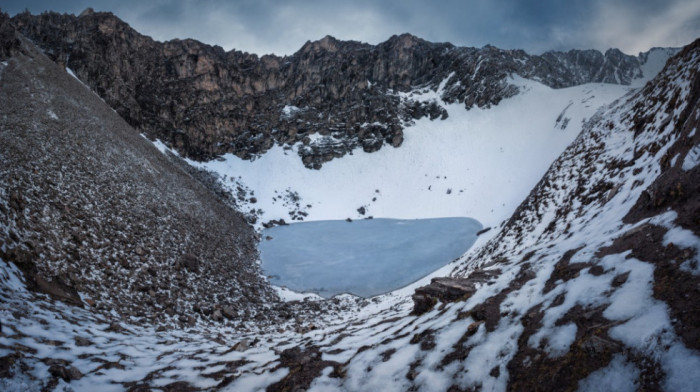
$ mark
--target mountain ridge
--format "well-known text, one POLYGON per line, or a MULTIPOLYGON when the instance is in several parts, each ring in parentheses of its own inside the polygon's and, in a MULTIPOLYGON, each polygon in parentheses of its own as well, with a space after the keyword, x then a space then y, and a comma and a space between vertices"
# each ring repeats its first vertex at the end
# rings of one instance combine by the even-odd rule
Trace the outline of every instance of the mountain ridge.
POLYGON ((230 152, 247 160, 260 155, 276 144, 287 146, 303 143, 306 147, 298 152, 306 168, 320 168, 323 163, 342 156, 357 148, 373 153, 385 145, 398 146, 403 142, 403 129, 417 119, 425 117, 436 119, 446 117, 442 102, 401 99, 396 94, 421 88, 436 89, 444 81, 446 87, 441 98, 445 103, 459 102, 467 108, 492 106, 519 92, 506 78, 515 74, 558 88, 592 82, 628 84, 642 75, 640 58, 622 54, 619 50, 611 49, 604 54, 594 50, 544 53, 540 56, 531 56, 521 50, 503 50, 490 46, 479 49, 429 42, 409 34, 396 35, 377 45, 338 40, 329 36, 316 41, 309 41, 292 56, 255 55, 208 45, 194 40, 173 40, 161 43, 138 33, 112 14, 92 12, 76 16, 47 13, 34 16, 28 13, 17 14, 11 20, 24 35, 31 39, 55 61, 71 69, 132 125, 154 139, 159 139, 185 156, 199 160, 207 160, 230 152), (334 137, 335 143, 317 143, 309 137, 316 134, 334 137), (285 115, 284 108, 295 108, 290 115, 285 115))

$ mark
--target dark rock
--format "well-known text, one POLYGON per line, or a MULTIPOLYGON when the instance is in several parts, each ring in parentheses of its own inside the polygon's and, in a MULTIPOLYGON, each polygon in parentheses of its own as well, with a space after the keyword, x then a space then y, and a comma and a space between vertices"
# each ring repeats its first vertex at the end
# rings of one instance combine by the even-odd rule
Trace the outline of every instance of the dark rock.
POLYGON ((190 272, 197 272, 201 263, 197 257, 190 253, 185 253, 180 257, 179 262, 180 267, 185 269, 190 272))
POLYGON ((117 322, 112 322, 108 327, 105 331, 110 332, 123 332, 124 330, 124 328, 117 322))
POLYGON ((82 302, 75 288, 68 286, 57 279, 50 281, 39 275, 35 275, 34 278, 38 291, 45 293, 56 299, 78 306, 82 306, 82 302))
POLYGON ((488 228, 485 228, 477 232, 476 235, 479 236, 491 230, 491 227, 486 227, 488 228))
POLYGON ((365 207, 364 206, 359 208, 358 207, 357 212, 361 215, 365 215, 366 211, 365 207))
POLYGON ((84 337, 77 336, 73 339, 75 340, 75 344, 78 346, 84 347, 85 346, 91 346, 92 344, 92 342, 84 337))
POLYGON ((184 381, 179 381, 165 385, 162 389, 165 392, 195 392, 201 390, 198 388, 196 388, 184 381))
POLYGON ((610 284, 614 287, 619 287, 623 285, 627 280, 630 274, 629 270, 628 272, 623 273, 615 276, 610 284))
POLYGON ((221 307, 221 314, 225 317, 229 319, 233 319, 237 318, 238 314, 232 307, 226 305, 221 307))
POLYGON ((453 278, 449 277, 433 278, 429 285, 417 288, 413 296, 414 306, 413 313, 419 315, 429 311, 438 301, 445 302, 451 302, 468 299, 476 290, 476 283, 482 283, 488 279, 488 273, 485 277, 475 273, 474 277, 466 278, 453 278))
POLYGON ((20 358, 19 354, 11 354, 0 358, 0 379, 11 378, 13 375, 12 369, 17 362, 20 358))
POLYGON ((79 370, 74 367, 70 366, 65 366, 57 364, 49 366, 49 372, 53 377, 60 378, 67 382, 74 380, 78 380, 82 378, 83 374, 79 370))
POLYGON ((303 391, 307 389, 316 377, 320 376, 323 369, 329 367, 333 367, 334 371, 331 373, 331 377, 338 377, 341 365, 338 362, 322 360, 322 356, 317 347, 311 346, 306 346, 303 351, 299 346, 283 350, 279 355, 280 364, 278 368, 286 367, 291 370, 283 379, 276 383, 268 386, 267 391, 303 391))
POLYGON ((585 340, 581 343, 581 348, 586 351, 593 355, 599 355, 603 354, 607 352, 615 352, 620 350, 621 346, 619 343, 594 335, 589 338, 585 340))

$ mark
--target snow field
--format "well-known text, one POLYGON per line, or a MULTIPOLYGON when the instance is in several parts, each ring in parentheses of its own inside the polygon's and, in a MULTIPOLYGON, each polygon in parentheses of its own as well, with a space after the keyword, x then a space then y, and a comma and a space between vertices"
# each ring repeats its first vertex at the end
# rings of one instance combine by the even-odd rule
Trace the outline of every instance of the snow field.
MULTIPOLYGON (((615 85, 593 84, 555 90, 533 81, 517 78, 512 82, 520 87, 521 93, 489 109, 474 108, 466 112, 461 104, 448 105, 440 101, 450 114, 446 120, 421 119, 404 130, 404 142, 398 149, 387 146, 374 153, 365 153, 360 149, 347 156, 325 163, 321 170, 307 170, 296 153, 297 145, 290 150, 277 146, 253 161, 242 160, 230 154, 219 160, 192 164, 218 173, 226 186, 234 192, 239 183, 253 191, 258 203, 243 205, 242 210, 259 209, 263 211, 257 225, 272 219, 290 219, 290 209, 280 198, 288 190, 298 192, 301 206, 311 205, 305 220, 359 219, 365 216, 405 219, 447 217, 472 217, 483 223, 485 227, 496 226, 509 217, 554 160, 579 133, 585 120, 590 118, 599 106, 608 104, 629 91, 629 87, 615 85), (365 206, 366 214, 362 215, 355 210, 365 206), (562 130, 563 119, 569 119, 567 126, 562 130)), ((417 92, 402 97, 420 100, 439 99, 440 91, 417 92)))

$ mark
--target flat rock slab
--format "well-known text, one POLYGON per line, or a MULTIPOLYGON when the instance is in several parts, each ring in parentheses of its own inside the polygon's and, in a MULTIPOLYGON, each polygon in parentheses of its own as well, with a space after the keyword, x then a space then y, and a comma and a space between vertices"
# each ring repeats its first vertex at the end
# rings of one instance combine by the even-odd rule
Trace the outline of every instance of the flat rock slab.
POLYGON ((466 300, 474 294, 477 288, 477 284, 484 283, 497 273, 497 271, 476 270, 468 278, 448 277, 443 277, 433 278, 430 284, 416 289, 413 297, 414 305, 413 314, 418 315, 425 313, 431 309, 439 301, 446 303, 466 300))

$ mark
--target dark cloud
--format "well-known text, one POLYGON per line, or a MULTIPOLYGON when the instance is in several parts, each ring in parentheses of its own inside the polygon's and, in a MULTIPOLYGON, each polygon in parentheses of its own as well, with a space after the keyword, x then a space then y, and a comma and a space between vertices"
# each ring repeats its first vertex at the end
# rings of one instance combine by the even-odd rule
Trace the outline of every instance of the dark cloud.
POLYGON ((318 1, 282 0, 196 1, 192 0, 156 1, 69 0, 60 2, 37 0, 6 0, 1 7, 12 14, 28 9, 34 13, 50 10, 77 14, 90 5, 97 10, 112 11, 141 32, 160 40, 176 38, 194 38, 209 43, 256 53, 292 54, 308 40, 315 40, 329 34, 341 39, 352 39, 376 44, 395 34, 408 32, 432 41, 448 41, 461 46, 481 46, 489 44, 505 48, 521 48, 534 53, 552 49, 593 48, 603 50, 615 46, 630 54, 656 46, 681 46, 700 36, 700 2, 696 0, 502 0, 440 1, 414 0, 394 1, 338 0, 318 1))

